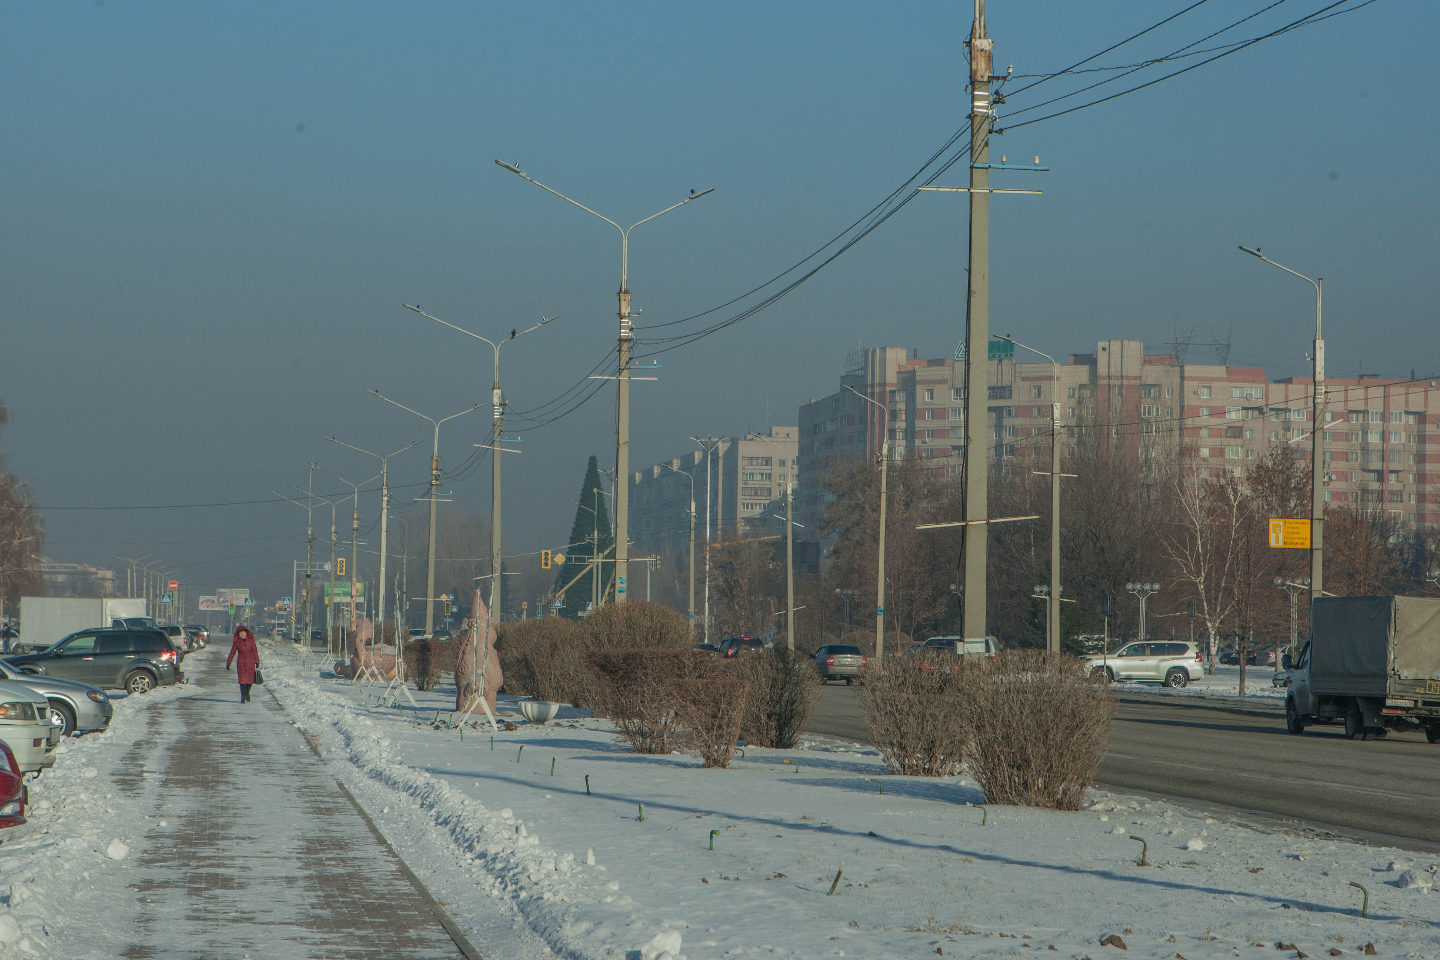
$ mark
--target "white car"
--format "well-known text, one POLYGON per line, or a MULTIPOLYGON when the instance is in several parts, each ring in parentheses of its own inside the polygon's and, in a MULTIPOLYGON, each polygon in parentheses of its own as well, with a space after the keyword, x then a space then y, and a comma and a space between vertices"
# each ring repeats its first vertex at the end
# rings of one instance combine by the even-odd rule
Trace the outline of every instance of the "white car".
POLYGON ((1198 644, 1181 641, 1165 641, 1147 640, 1128 644, 1112 654, 1086 657, 1088 664, 1108 682, 1153 682, 1179 688, 1204 676, 1203 655, 1198 644))
POLYGON ((54 764, 54 747, 58 744, 63 727, 54 724, 48 701, 44 695, 23 684, 11 681, 0 681, 0 738, 11 748, 23 775, 54 764))

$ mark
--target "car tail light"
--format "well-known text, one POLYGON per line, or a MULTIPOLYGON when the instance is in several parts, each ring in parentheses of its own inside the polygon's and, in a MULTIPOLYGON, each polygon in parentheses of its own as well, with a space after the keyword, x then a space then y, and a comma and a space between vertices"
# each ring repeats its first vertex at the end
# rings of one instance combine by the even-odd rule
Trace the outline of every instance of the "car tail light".
POLYGON ((833 665, 835 661, 833 656, 827 657, 826 662, 827 665, 833 665))
POLYGON ((170 650, 166 651, 162 651, 159 659, 171 662, 173 664, 176 662, 177 654, 175 650, 170 650))
POLYGON ((1195 662, 1202 662, 1202 656, 1201 652, 1197 649, 1195 657, 1195 662))
POLYGON ((22 775, 16 759, 12 751, 7 744, 0 740, 0 750, 2 750, 7 764, 10 770, 14 775, 18 776, 22 775))
POLYGON ((861 666, 864 666, 868 662, 866 658, 862 656, 861 659, 861 666))

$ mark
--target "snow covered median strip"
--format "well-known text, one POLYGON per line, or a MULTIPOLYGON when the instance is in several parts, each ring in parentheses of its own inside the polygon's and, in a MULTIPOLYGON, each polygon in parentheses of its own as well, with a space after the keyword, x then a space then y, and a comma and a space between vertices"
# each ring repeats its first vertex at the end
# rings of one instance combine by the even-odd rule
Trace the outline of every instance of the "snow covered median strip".
MULTIPOLYGON (((706 770, 687 756, 638 756, 616 742, 608 724, 564 711, 557 721, 493 735, 485 724, 457 731, 415 722, 416 713, 378 707, 362 687, 320 678, 314 668, 273 657, 267 663, 268 685, 327 754, 383 789, 383 808, 370 811, 387 835, 424 831, 443 840, 470 886, 445 898, 456 918, 513 908, 556 954, 567 957, 674 960, 680 957, 1012 955, 1026 948, 1097 958, 1106 938, 1124 940, 1127 956, 1204 958, 1284 944, 1312 956, 1359 952, 1368 943, 1387 956, 1440 955, 1434 857, 1405 855, 1403 869, 1389 870, 1397 852, 1355 844, 1262 833, 1169 804, 1094 791, 1087 810, 1077 813, 973 805, 982 799, 968 779, 890 777, 874 752, 846 742, 809 738, 794 752, 748 749, 729 770, 706 770), (1359 919, 1360 895, 1352 880, 1369 888, 1369 920, 1359 919), (1146 840, 1146 866, 1138 865, 1140 847, 1130 835, 1146 840), (833 896, 827 896, 842 861, 845 868, 833 896)), ((417 694, 426 721, 449 706, 443 691, 417 694)), ((417 851, 390 837, 407 861, 417 851)))

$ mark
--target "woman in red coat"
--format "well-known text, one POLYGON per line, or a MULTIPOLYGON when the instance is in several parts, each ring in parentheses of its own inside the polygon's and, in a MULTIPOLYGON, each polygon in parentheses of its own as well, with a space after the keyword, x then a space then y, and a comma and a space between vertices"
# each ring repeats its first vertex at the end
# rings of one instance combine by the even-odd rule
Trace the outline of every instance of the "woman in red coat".
POLYGON ((236 628, 232 641, 232 645, 226 663, 226 669, 230 669, 232 661, 236 661, 235 666, 240 689, 240 703, 250 703, 250 692, 259 663, 258 650, 254 636, 250 629, 242 625, 236 628))

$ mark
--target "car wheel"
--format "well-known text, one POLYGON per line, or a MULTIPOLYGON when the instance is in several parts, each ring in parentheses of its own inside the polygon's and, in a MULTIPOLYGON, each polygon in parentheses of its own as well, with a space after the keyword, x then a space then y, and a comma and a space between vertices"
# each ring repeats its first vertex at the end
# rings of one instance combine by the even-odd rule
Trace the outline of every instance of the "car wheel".
POLYGON ((1288 732, 1297 735, 1304 733, 1305 723, 1303 719, 1300 715, 1293 699, 1287 697, 1285 710, 1286 716, 1286 724, 1288 732))
POLYGON ((845 680, 846 685, 848 686, 853 684, 853 677, 846 677, 845 680))
POLYGON ((50 700, 51 710, 62 718, 63 722, 62 736, 69 736, 76 730, 77 722, 74 711, 66 702, 50 700))
POLYGON ((1165 686, 1173 688, 1182 688, 1188 685, 1189 679, 1185 671, 1177 668, 1167 671, 1165 679, 1165 686))
POLYGON ((1358 704, 1352 704, 1345 717, 1345 738, 1354 740, 1360 737, 1364 733, 1363 720, 1358 704))
POLYGON ((132 694, 142 694, 147 693, 156 686, 154 679, 147 671, 137 670, 127 676, 125 682, 125 689, 132 694))
POLYGON ((1105 667, 1100 671, 1102 683, 1113 684, 1115 681, 1115 674, 1111 668, 1105 667))
POLYGON ((1429 743, 1433 744, 1440 743, 1440 724, 1432 724, 1426 728, 1426 736, 1429 743))

